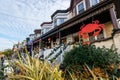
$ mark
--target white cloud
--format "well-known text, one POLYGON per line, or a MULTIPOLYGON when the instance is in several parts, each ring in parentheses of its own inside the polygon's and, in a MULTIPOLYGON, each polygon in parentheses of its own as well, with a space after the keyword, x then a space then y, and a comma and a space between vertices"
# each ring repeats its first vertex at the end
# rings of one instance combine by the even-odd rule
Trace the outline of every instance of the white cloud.
POLYGON ((51 16, 56 10, 61 9, 67 9, 69 6, 70 0, 0 0, 0 42, 3 44, 0 44, 0 50, 1 50, 8 47, 12 45, 14 45, 9 42, 9 39, 11 39, 17 42, 17 41, 21 41, 25 39, 29 34, 33 33, 34 29, 37 29, 41 27, 39 26, 42 22, 47 21, 51 21, 51 16), (6 36, 3 36, 4 35, 6 36))
POLYGON ((18 42, 10 39, 0 38, 0 51, 3 51, 4 49, 11 48, 14 46, 12 45, 18 42))

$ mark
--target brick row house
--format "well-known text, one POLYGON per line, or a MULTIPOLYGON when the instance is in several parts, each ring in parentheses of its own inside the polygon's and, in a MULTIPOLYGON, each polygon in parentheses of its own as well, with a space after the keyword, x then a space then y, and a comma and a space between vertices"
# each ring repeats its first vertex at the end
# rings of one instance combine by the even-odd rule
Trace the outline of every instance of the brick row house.
POLYGON ((81 39, 78 35, 79 30, 80 32, 80 28, 82 25, 86 25, 90 23, 93 23, 93 21, 98 20, 99 22, 99 24, 104 24, 105 26, 104 30, 101 31, 99 35, 93 37, 89 36, 92 34, 88 34, 89 38, 87 39, 83 39, 83 41, 89 41, 93 44, 99 47, 105 46, 105 47, 109 48, 113 45, 117 48, 120 53, 120 29, 119 31, 120 25, 120 10, 119 3, 120 5, 120 0, 71 0, 71 3, 69 8, 65 10, 57 10, 56 13, 55 11, 51 17, 52 21, 50 22, 45 22, 41 24, 41 36, 33 40, 34 45, 36 42, 39 46, 41 41, 44 45, 44 47, 53 48, 57 46, 63 42, 65 44, 69 43, 69 42, 73 44, 78 43, 81 39))

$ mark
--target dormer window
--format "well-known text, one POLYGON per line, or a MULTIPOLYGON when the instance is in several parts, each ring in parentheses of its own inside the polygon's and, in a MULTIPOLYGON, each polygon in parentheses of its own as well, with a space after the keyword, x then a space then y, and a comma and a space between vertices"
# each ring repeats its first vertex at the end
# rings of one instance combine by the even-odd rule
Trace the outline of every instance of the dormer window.
POLYGON ((80 2, 77 6, 77 14, 80 14, 84 12, 85 10, 85 1, 84 0, 80 2))
POLYGON ((91 7, 97 4, 98 2, 99 4, 99 0, 90 0, 90 3, 91 7))

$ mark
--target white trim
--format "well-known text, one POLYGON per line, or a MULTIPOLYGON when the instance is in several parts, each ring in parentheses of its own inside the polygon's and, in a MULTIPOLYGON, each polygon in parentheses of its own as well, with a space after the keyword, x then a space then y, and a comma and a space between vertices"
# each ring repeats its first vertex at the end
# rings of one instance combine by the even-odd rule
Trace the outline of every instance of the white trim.
POLYGON ((65 17, 69 18, 67 17, 69 14, 69 12, 65 13, 57 13, 53 18, 53 20, 59 17, 65 17))
MULTIPOLYGON (((94 6, 93 4, 92 6, 92 1, 90 0, 90 7, 94 6)), ((99 1, 101 0, 97 0, 97 3, 101 2, 99 1)))
POLYGON ((117 19, 118 27, 119 29, 120 27, 120 19, 117 19))
MULTIPOLYGON (((106 33, 104 28, 103 33, 103 37, 106 38, 107 38, 106 33)), ((98 40, 97 36, 95 36, 95 39, 98 40)), ((98 34, 98 36, 99 36, 99 35, 98 34)))
POLYGON ((81 2, 76 5, 76 10, 78 15, 79 14, 78 9, 78 4, 79 6, 82 2, 84 6, 84 10, 86 10, 86 7, 85 0, 82 0, 81 2))
POLYGON ((103 31, 104 38, 107 38, 105 28, 103 31))
POLYGON ((94 40, 97 40, 97 36, 93 37, 96 39, 94 40))

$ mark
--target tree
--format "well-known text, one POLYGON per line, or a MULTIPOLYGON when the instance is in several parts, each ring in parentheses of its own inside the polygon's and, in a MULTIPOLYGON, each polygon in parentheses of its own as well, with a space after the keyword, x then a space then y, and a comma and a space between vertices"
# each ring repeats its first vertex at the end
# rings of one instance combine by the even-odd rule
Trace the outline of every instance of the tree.
POLYGON ((13 53, 11 49, 5 49, 3 52, 3 53, 6 57, 10 57, 12 54, 13 53))

